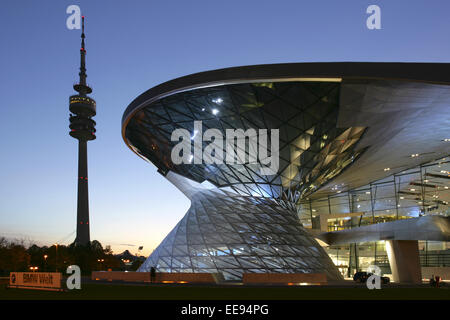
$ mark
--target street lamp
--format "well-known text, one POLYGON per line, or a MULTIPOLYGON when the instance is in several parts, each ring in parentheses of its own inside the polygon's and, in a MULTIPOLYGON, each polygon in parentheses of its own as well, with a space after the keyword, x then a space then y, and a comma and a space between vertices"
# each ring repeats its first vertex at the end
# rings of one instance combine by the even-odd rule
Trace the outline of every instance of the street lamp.
POLYGON ((46 267, 47 261, 46 263, 48 256, 49 255, 45 255, 43 256, 44 258, 44 271, 46 271, 46 267))
POLYGON ((57 253, 58 245, 57 243, 53 244, 55 245, 55 272, 57 272, 57 253))
POLYGON ((100 264, 101 265, 101 269, 103 269, 103 265, 104 259, 97 259, 97 260, 100 264))

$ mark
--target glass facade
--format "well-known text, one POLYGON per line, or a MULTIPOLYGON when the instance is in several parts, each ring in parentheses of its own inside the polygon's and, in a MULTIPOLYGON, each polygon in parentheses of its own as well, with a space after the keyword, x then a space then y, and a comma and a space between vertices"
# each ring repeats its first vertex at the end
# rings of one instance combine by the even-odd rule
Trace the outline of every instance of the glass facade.
MULTIPOLYGON (((126 126, 126 137, 131 142, 133 150, 156 165, 163 172, 172 171, 198 182, 208 181, 219 188, 228 187, 241 195, 269 197, 296 204, 300 198, 313 192, 326 182, 336 176, 362 153, 364 149, 355 150, 355 146, 365 131, 365 127, 337 127, 339 104, 340 83, 330 82, 270 82, 227 85, 193 90, 172 95, 154 102, 138 111, 126 126), (218 129, 225 135, 227 129, 279 129, 279 171, 273 175, 261 175, 259 169, 264 167, 259 161, 242 165, 216 164, 186 164, 174 165, 171 160, 171 150, 178 142, 171 141, 171 135, 174 130, 181 128, 188 130, 193 135, 202 135, 207 129, 214 128, 218 129), (196 134, 193 121, 202 121, 203 132, 196 134)), ((244 152, 248 158, 250 148, 248 140, 244 152)), ((227 149, 223 149, 223 158, 226 158, 227 149)), ((208 142, 203 142, 203 149, 207 146, 208 142)), ((266 152, 270 154, 270 147, 266 152)))
MULTIPOLYGON (((392 175, 363 187, 348 191, 340 191, 337 185, 335 194, 324 198, 302 200, 299 204, 299 217, 305 227, 312 227, 314 219, 320 215, 323 216, 346 213, 350 216, 331 219, 327 219, 326 231, 330 232, 354 228, 360 226, 412 218, 427 215, 435 215, 450 216, 450 202, 450 161, 447 157, 438 160, 392 175)), ((357 270, 365 271, 369 265, 374 264, 379 266, 383 273, 391 274, 384 241, 334 246, 329 246, 326 250, 337 267, 345 277, 350 276, 357 270)), ((419 241, 419 248, 421 267, 443 267, 450 266, 450 246, 449 242, 425 241, 419 241)))
POLYGON ((266 198, 246 197, 210 190, 196 193, 191 200, 192 204, 186 215, 168 235, 140 268, 139 271, 149 271, 152 266, 160 272, 191 272, 222 273, 227 280, 240 280, 243 273, 325 273, 329 279, 336 280, 342 278, 337 271, 330 258, 324 250, 307 232, 300 224, 295 213, 266 198))

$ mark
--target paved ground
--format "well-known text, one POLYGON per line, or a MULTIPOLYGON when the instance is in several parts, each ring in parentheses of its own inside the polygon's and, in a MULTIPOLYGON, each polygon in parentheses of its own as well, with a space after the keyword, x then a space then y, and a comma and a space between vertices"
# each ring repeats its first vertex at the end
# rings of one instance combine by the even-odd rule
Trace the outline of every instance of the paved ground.
MULTIPOLYGON (((181 287, 179 286, 209 287, 212 285, 208 284, 156 284, 144 283, 132 282, 116 281, 96 280, 92 280, 88 277, 83 277, 82 283, 90 284, 88 283, 97 284, 121 285, 144 286, 170 286, 181 287)), ((325 285, 319 286, 322 288, 367 288, 365 283, 359 283, 352 280, 345 280, 341 281, 333 281, 329 282, 325 285)), ((382 288, 430 288, 429 282, 424 282, 421 284, 404 284, 396 283, 382 284, 382 288)), ((243 287, 244 285, 240 282, 235 282, 231 281, 215 285, 217 287, 243 287)), ((286 288, 286 285, 245 285, 245 287, 273 288, 275 287, 282 288, 286 288)), ((442 282, 442 288, 450 288, 450 281, 446 281, 442 282)), ((304 287, 318 287, 316 286, 301 286, 304 287)))
POLYGON ((54 292, 20 289, 7 289, 5 285, 0 286, 0 300, 20 299, 67 300, 79 299, 86 300, 179 300, 450 300, 450 287, 446 286, 442 288, 432 288, 428 285, 411 286, 395 284, 383 285, 381 290, 368 290, 365 285, 347 281, 348 282, 331 283, 325 286, 263 286, 259 285, 245 286, 234 283, 217 285, 171 284, 144 284, 117 282, 95 282, 88 280, 82 282, 82 289, 65 292, 54 292))

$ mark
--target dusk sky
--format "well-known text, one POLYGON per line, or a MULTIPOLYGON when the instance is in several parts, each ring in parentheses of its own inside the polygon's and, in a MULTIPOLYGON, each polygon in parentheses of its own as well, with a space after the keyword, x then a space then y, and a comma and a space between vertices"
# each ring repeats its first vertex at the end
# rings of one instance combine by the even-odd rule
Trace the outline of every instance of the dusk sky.
POLYGON ((144 246, 143 254, 148 255, 184 215, 189 207, 189 200, 157 172, 155 166, 144 161, 127 148, 121 137, 121 117, 128 104, 142 92, 165 81, 193 73, 227 67, 258 64, 298 62, 352 61, 432 62, 450 62, 450 4, 449 0, 417 1, 405 0, 385 1, 345 0, 287 1, 243 0, 139 1, 62 1, 2 0, 0 14, 1 76, 0 134, 1 138, 0 209, 0 236, 50 245, 54 243, 70 244, 75 238, 77 189, 77 141, 69 136, 69 96, 75 93, 71 85, 78 81, 80 30, 69 30, 66 26, 66 7, 77 4, 86 18, 87 80, 93 89, 92 97, 97 101, 97 139, 88 143, 90 214, 91 238, 111 247, 117 253, 127 249, 136 254, 138 246, 144 246), (381 30, 369 30, 366 26, 366 9, 371 3, 381 7, 381 30))

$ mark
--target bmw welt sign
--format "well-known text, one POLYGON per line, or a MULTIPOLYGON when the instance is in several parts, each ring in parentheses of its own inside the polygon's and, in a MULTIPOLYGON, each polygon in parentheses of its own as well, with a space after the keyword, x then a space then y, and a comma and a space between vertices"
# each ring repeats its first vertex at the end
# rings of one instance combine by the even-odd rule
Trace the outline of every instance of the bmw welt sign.
POLYGON ((51 290, 62 290, 61 285, 61 273, 57 273, 55 272, 51 273, 33 272, 10 272, 10 278, 9 287, 14 288, 26 288, 30 289, 51 290))

